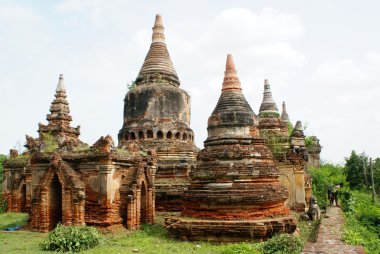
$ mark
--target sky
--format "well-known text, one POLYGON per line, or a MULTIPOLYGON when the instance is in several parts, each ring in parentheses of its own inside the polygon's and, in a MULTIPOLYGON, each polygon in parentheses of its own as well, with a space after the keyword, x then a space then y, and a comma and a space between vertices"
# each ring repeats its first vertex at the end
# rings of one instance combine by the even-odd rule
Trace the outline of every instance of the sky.
POLYGON ((323 147, 321 155, 323 162, 343 163, 352 150, 365 151, 369 156, 380 157, 380 49, 379 16, 380 1, 321 0, 263 1, 193 1, 68 0, 14 1, 0 0, 0 153, 7 154, 11 148, 20 149, 25 141, 25 133, 37 137, 38 122, 45 123, 60 72, 64 74, 66 87, 74 126, 81 125, 81 139, 91 145, 101 136, 110 134, 117 144, 117 134, 123 123, 123 99, 128 90, 126 85, 135 79, 151 44, 151 31, 156 13, 162 14, 167 44, 173 63, 181 82, 181 87, 191 95, 191 126, 194 131, 196 144, 201 148, 207 135, 207 120, 218 100, 223 79, 226 57, 228 53, 233 54, 244 95, 256 114, 262 100, 264 78, 269 80, 274 99, 280 109, 282 101, 286 101, 288 112, 293 123, 300 119, 307 126, 305 134, 318 136, 323 147))

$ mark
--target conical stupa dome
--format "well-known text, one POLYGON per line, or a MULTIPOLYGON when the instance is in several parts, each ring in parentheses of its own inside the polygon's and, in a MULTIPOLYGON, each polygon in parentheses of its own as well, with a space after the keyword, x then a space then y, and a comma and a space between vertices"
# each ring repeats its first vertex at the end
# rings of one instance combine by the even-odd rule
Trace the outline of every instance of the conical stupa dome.
MULTIPOLYGON (((225 74, 222 87, 222 91, 217 104, 208 121, 208 140, 212 139, 217 136, 232 137, 238 133, 234 133, 230 127, 234 126, 239 127, 246 127, 254 125, 255 116, 253 111, 243 95, 239 79, 238 79, 232 55, 230 53, 227 58, 225 74)), ((237 135, 244 135, 242 132, 237 135)), ((248 131, 244 134, 249 135, 248 131)))
POLYGON ((274 100, 273 99, 272 94, 270 89, 270 85, 268 79, 265 79, 264 81, 264 85, 263 100, 260 107, 259 111, 259 115, 263 114, 264 113, 273 113, 278 114, 278 109, 276 104, 274 100))
POLYGON ((168 51, 165 41, 164 29, 162 21, 162 16, 159 14, 156 15, 155 23, 153 28, 152 41, 149 51, 146 57, 136 80, 136 85, 140 85, 145 83, 149 83, 151 80, 155 80, 164 84, 168 84, 173 85, 178 87, 180 83, 178 76, 175 70, 168 51))

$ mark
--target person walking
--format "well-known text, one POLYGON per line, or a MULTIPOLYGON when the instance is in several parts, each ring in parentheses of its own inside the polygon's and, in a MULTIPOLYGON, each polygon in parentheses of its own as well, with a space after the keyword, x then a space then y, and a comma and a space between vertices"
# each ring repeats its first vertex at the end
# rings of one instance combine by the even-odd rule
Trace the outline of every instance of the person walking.
POLYGON ((338 194, 341 186, 340 185, 336 185, 333 189, 332 194, 332 198, 333 196, 332 201, 333 199, 332 203, 332 205, 335 200, 335 205, 338 206, 339 206, 338 201, 338 194))
POLYGON ((334 201, 333 196, 333 185, 331 184, 330 183, 327 190, 328 198, 329 201, 331 206, 333 203, 333 199, 334 201))

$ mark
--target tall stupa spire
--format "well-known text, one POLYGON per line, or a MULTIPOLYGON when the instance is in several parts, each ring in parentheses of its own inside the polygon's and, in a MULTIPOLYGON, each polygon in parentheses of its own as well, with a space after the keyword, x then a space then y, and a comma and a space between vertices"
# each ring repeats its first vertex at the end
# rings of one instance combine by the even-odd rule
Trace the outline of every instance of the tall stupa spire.
POLYGON ((285 100, 284 102, 283 100, 282 107, 281 119, 286 122, 290 122, 290 120, 289 116, 287 112, 285 100))
POLYGON ((77 140, 80 133, 80 126, 74 128, 70 126, 72 119, 70 113, 69 104, 67 98, 63 74, 60 74, 58 83, 55 92, 55 97, 51 104, 49 111, 51 113, 47 115, 46 119, 48 122, 48 126, 40 123, 38 133, 39 131, 40 135, 47 134, 55 136, 60 138, 59 142, 63 142, 63 140, 77 140))
POLYGON ((268 79, 265 79, 264 81, 264 85, 263 100, 260 107, 259 112, 259 114, 266 113, 273 113, 278 114, 278 109, 276 103, 274 102, 270 88, 270 85, 268 79))
POLYGON ((164 85, 169 84, 178 87, 180 83, 178 76, 175 70, 165 43, 164 27, 161 14, 157 14, 156 16, 154 25, 152 29, 152 42, 148 53, 146 57, 138 75, 135 81, 137 86, 146 84, 159 83, 160 85, 164 85))
POLYGON ((71 121, 72 121, 72 117, 68 114, 70 113, 69 104, 66 98, 66 91, 64 83, 64 79, 63 74, 59 74, 59 80, 56 89, 55 98, 52 103, 50 109, 50 114, 46 117, 49 122, 49 124, 62 124, 68 126, 69 126, 71 121))
POLYGON ((227 57, 226 64, 226 68, 223 82, 222 91, 222 92, 234 90, 241 91, 241 84, 239 79, 237 75, 237 70, 236 72, 234 60, 232 54, 228 54, 227 57))
POLYGON ((163 26, 162 18, 161 14, 156 14, 156 16, 154 26, 152 29, 153 30, 152 39, 152 43, 158 42, 165 43, 164 27, 163 26))

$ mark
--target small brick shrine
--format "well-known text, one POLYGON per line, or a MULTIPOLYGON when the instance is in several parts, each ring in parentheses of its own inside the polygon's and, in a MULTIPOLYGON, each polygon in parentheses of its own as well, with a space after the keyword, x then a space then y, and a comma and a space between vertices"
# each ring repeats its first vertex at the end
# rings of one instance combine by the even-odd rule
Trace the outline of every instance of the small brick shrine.
POLYGON ((4 174, 3 195, 8 201, 8 211, 19 212, 26 212, 30 214, 30 226, 32 230, 46 232, 52 230, 59 222, 65 225, 93 225, 103 227, 120 224, 132 229, 138 228, 141 223, 154 223, 155 212, 154 203, 154 188, 153 183, 156 164, 156 156, 154 151, 141 151, 138 147, 131 145, 124 151, 115 150, 111 136, 102 137, 91 147, 79 140, 80 127, 74 128, 70 126, 71 119, 64 83, 63 75, 60 75, 55 97, 50 108, 51 113, 47 115, 48 125, 39 124, 39 137, 35 139, 29 136, 26 137, 27 152, 19 156, 16 150, 11 150, 10 158, 4 163, 4 174))

